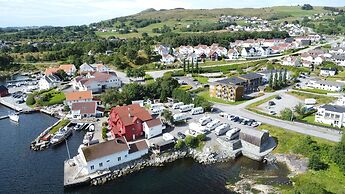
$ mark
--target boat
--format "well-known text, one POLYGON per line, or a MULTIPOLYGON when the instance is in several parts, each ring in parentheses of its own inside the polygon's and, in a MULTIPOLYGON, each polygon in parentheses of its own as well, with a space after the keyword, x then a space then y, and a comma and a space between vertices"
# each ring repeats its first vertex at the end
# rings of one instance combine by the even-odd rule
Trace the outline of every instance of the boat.
POLYGON ((19 115, 15 114, 11 114, 10 116, 9 114, 9 118, 10 120, 18 123, 19 121, 19 115))
POLYGON ((65 127, 61 129, 50 139, 50 143, 53 145, 56 145, 62 142, 69 137, 72 133, 73 128, 72 128, 65 127))
POLYGON ((92 132, 87 132, 85 136, 84 135, 83 144, 85 145, 89 144, 93 137, 94 133, 92 132))

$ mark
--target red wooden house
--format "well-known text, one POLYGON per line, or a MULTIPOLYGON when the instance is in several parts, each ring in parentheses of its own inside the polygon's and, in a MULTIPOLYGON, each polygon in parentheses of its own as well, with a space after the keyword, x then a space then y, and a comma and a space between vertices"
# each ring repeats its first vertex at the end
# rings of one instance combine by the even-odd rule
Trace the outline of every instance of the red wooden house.
POLYGON ((144 134, 143 129, 143 124, 144 122, 152 119, 152 118, 149 112, 144 108, 139 106, 139 104, 133 104, 131 105, 115 107, 110 111, 108 123, 111 130, 115 137, 120 137, 125 136, 128 141, 131 141, 136 139, 144 134))
POLYGON ((4 86, 2 85, 0 85, 0 97, 3 97, 9 95, 8 89, 4 86))

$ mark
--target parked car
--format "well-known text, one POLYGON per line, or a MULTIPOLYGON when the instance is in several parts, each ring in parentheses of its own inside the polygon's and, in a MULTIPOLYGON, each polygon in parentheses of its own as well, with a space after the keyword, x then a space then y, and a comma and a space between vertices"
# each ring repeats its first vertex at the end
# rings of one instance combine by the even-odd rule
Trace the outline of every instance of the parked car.
POLYGON ((276 102, 270 101, 268 103, 269 106, 274 106, 276 104, 274 103, 276 102))
POLYGON ((276 115, 276 112, 274 111, 270 111, 269 114, 272 115, 276 115))
POLYGON ((275 99, 280 100, 281 99, 281 95, 280 97, 279 95, 275 97, 275 99))
POLYGON ((178 132, 177 134, 178 138, 183 139, 185 139, 186 135, 181 132, 178 132))

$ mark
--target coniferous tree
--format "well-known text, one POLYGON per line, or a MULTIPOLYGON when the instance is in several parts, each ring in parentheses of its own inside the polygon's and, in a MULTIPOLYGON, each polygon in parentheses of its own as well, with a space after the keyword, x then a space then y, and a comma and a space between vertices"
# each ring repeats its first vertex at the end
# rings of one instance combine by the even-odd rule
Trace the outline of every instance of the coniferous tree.
POLYGON ((188 59, 187 64, 187 71, 189 74, 190 70, 190 64, 188 59))
POLYGON ((275 90, 278 86, 278 79, 277 72, 275 72, 273 78, 273 87, 275 90))
POLYGON ((280 69, 278 75, 279 73, 278 87, 282 87, 283 85, 283 73, 282 69, 280 69))
POLYGON ((183 71, 186 72, 186 60, 184 58, 183 63, 183 71))
POLYGON ((194 61, 192 57, 191 68, 192 75, 194 72, 194 61))
POLYGON ((196 65, 196 71, 200 74, 198 62, 198 60, 197 58, 196 65))
POLYGON ((272 70, 271 71, 269 81, 269 87, 273 88, 273 75, 274 77, 272 70))
POLYGON ((287 71, 288 70, 284 69, 282 80, 283 80, 283 84, 286 85, 287 85, 287 71))

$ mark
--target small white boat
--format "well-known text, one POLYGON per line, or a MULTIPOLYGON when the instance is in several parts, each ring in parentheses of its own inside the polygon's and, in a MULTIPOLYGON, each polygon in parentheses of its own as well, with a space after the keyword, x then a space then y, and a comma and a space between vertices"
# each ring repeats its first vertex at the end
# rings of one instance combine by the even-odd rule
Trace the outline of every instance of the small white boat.
POLYGON ((9 119, 13 121, 18 123, 19 121, 19 115, 15 114, 11 114, 10 116, 9 114, 9 119))

